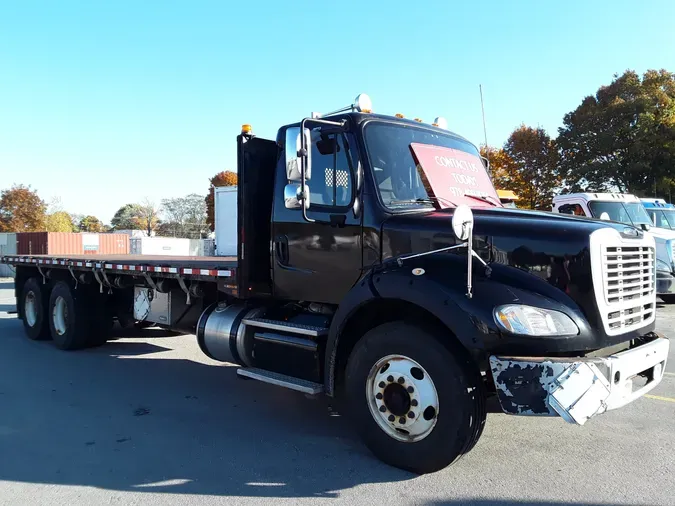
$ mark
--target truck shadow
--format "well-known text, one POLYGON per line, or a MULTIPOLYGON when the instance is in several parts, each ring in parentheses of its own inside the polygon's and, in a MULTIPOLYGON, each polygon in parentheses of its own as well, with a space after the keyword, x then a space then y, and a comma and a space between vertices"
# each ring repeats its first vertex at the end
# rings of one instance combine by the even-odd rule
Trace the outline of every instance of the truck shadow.
POLYGON ((371 456, 341 417, 333 411, 327 398, 309 399, 301 394, 237 377, 235 367, 203 362, 193 336, 180 336, 166 346, 167 338, 154 343, 119 340, 98 348, 69 353, 56 350, 50 342, 32 342, 21 336, 21 322, 16 319, 0 319, 0 446, 0 481, 86 486, 123 491, 176 493, 243 497, 339 497, 339 491, 365 483, 392 482, 412 479, 414 475, 386 466, 371 456), (190 346, 175 342, 182 339, 191 340, 190 346))

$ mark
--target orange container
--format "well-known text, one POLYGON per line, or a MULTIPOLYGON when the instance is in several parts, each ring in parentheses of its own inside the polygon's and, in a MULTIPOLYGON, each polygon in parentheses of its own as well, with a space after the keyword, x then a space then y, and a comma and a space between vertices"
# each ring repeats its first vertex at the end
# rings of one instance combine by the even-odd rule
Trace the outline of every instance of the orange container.
POLYGON ((17 255, 42 255, 61 256, 91 254, 116 255, 129 254, 129 236, 125 234, 72 233, 51 232, 29 232, 25 233, 17 233, 17 255))

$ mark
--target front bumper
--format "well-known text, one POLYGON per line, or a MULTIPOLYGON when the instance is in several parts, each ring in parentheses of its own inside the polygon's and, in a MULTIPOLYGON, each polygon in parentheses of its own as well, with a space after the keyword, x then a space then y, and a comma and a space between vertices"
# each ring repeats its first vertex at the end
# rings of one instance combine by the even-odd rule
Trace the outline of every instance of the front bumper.
POLYGON ((560 416, 568 422, 582 425, 592 417, 610 410, 620 408, 647 393, 661 382, 665 369, 669 348, 669 339, 653 332, 647 342, 627 350, 604 357, 578 357, 558 358, 508 357, 490 356, 490 366, 498 397, 503 411, 508 414, 521 415, 560 416))
POLYGON ((656 272, 656 281, 657 295, 664 295, 675 294, 675 276, 673 276, 671 272, 658 270, 656 272))

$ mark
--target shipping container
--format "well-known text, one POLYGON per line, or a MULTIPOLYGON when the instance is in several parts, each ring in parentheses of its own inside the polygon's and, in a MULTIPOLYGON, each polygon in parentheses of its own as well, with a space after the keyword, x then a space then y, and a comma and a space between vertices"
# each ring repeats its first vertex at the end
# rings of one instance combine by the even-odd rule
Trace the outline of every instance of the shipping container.
MULTIPOLYGON (((0 233, 0 257, 5 255, 16 254, 17 252, 17 239, 15 233, 0 233)), ((0 278, 5 277, 14 277, 15 271, 13 266, 4 264, 0 264, 0 278)))
POLYGON ((17 254, 24 255, 61 255, 84 254, 105 254, 116 255, 129 253, 129 236, 125 234, 74 233, 56 232, 29 232, 17 234, 17 254))
POLYGON ((216 242, 215 247, 216 255, 221 256, 237 256, 238 229, 237 218, 237 186, 231 187, 214 187, 215 221, 216 242))

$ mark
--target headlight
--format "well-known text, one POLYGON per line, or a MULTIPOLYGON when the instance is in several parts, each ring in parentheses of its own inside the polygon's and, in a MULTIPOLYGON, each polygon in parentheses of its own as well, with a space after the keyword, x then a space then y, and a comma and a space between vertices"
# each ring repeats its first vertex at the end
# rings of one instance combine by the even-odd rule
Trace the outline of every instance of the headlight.
POLYGON ((577 335, 579 332, 577 325, 564 313, 557 311, 540 308, 524 305, 504 305, 496 308, 494 313, 497 324, 502 328, 512 333, 535 336, 572 335, 577 335))

